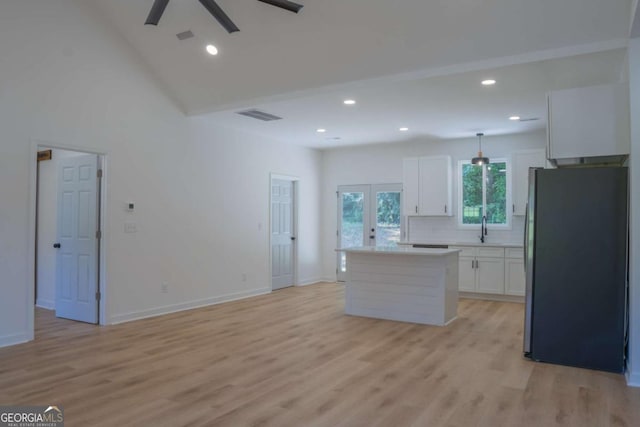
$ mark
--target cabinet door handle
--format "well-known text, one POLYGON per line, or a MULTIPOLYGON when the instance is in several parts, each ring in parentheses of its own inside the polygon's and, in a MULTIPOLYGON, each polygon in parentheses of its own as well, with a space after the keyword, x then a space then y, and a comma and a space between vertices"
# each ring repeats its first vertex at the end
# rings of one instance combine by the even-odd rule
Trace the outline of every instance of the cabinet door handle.
POLYGON ((418 211, 418 207, 416 204, 415 208, 415 212, 417 215, 418 211))
POLYGON ((515 213, 515 204, 513 204, 512 207, 512 212, 515 213))
POLYGON ((475 269, 475 260, 472 260, 472 269, 475 269))
POLYGON ((447 213, 447 205, 445 205, 444 208, 444 212, 447 213))

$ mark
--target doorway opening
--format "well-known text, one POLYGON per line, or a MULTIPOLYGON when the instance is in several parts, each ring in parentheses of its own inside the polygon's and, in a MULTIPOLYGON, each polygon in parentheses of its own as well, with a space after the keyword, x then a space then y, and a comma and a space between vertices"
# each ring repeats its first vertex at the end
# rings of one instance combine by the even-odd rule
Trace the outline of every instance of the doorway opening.
POLYGON ((33 145, 34 176, 32 204, 33 256, 33 286, 29 288, 30 293, 28 313, 34 329, 37 323, 40 328, 42 319, 48 319, 45 323, 50 325, 52 318, 58 322, 68 319, 90 324, 105 324, 104 310, 105 274, 104 234, 102 223, 106 197, 104 186, 106 159, 105 153, 88 152, 81 149, 38 143, 33 145))
MULTIPOLYGON (((338 186, 338 213, 337 248, 342 248, 368 246, 394 246, 400 241, 404 231, 402 219, 402 184, 368 184, 364 185, 352 185, 338 186)), ((347 266, 346 265, 346 253, 338 251, 336 272, 338 282, 346 281, 347 266)))
POLYGON ((298 210, 297 201, 299 197, 298 190, 298 178, 292 176, 271 174, 270 181, 270 253, 271 289, 275 290, 293 286, 297 283, 298 236, 297 232, 298 225, 297 214, 298 210))

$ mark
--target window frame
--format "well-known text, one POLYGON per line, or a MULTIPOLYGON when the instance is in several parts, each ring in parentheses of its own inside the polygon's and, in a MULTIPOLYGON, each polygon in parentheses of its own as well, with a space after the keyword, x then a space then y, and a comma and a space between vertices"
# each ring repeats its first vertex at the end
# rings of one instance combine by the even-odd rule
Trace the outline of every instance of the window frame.
MULTIPOLYGON (((512 226, 513 208, 511 211, 507 208, 512 204, 512 184, 511 179, 512 173, 511 158, 504 157, 491 159, 491 163, 499 163, 504 162, 506 165, 506 196, 505 205, 506 213, 506 224, 487 224, 487 229, 500 230, 511 230, 512 226)), ((464 165, 471 164, 471 160, 458 160, 456 175, 457 179, 457 214, 458 218, 457 223, 458 229, 470 230, 478 228, 480 224, 463 224, 463 175, 462 173, 464 165)), ((483 165, 483 203, 486 204, 486 165, 483 165)), ((486 209, 486 205, 483 207, 486 209)))

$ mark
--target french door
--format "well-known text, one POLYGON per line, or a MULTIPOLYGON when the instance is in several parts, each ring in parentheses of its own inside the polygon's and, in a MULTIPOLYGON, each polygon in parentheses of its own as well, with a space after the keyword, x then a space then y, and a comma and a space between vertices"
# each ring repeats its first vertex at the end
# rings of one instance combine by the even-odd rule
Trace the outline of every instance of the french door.
MULTIPOLYGON (((395 246, 401 238, 402 232, 402 184, 378 184, 374 185, 351 185, 338 187, 338 219, 337 242, 338 248, 344 248, 366 246, 395 246)), ((342 252, 337 252, 337 281, 345 281, 347 268, 346 263, 346 254, 342 252)))

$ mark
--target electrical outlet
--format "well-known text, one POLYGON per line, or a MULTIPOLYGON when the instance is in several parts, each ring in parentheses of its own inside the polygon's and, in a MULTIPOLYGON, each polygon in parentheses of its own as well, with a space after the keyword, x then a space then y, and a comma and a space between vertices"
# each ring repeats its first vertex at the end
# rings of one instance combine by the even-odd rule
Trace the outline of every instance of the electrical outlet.
POLYGON ((169 288, 169 284, 167 282, 163 282, 161 285, 161 292, 164 293, 168 293, 169 288))

